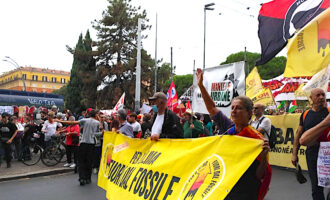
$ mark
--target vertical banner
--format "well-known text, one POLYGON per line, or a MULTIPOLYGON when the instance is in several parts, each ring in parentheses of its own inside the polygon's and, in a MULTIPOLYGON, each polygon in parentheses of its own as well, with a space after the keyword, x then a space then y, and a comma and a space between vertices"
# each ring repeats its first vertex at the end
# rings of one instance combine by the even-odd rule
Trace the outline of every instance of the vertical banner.
POLYGON ((264 90, 262 83, 262 81, 260 75, 259 75, 257 67, 254 67, 252 71, 250 73, 246 78, 246 96, 252 99, 254 96, 262 90, 264 90))
MULTIPOLYGON (((204 70, 203 83, 208 92, 218 108, 226 115, 230 116, 231 104, 233 98, 240 95, 245 95, 245 78, 244 61, 219 66, 211 68, 207 68, 204 70)), ((196 76, 194 73, 194 87, 192 107, 194 112, 208 114, 205 104, 201 95, 201 93, 196 81, 196 76)))
POLYGON ((172 82, 167 93, 167 99, 168 97, 167 103, 167 107, 172 111, 177 107, 179 103, 178 102, 178 98, 175 86, 173 80, 172 82))
POLYGON ((236 183, 253 162, 262 150, 262 140, 255 139, 237 136, 218 136, 190 139, 162 139, 157 142, 146 139, 135 139, 113 132, 105 132, 103 146, 102 155, 98 177, 98 185, 105 190, 107 199, 116 200, 128 199, 141 200, 149 199, 170 200, 183 200, 194 199, 198 200, 211 199, 224 199, 229 193, 236 183), (240 147, 233 149, 233 146, 240 147))
MULTIPOLYGON (((294 137, 299 125, 300 114, 284 114, 286 115, 281 115, 265 116, 270 119, 273 126, 276 128, 277 140, 275 148, 270 151, 270 159, 269 161, 271 165, 281 166, 282 167, 295 168, 291 162, 291 158, 293 149, 294 137)), ((303 170, 307 170, 306 158, 305 153, 306 155, 306 147, 302 146, 298 152, 299 162, 303 170)))

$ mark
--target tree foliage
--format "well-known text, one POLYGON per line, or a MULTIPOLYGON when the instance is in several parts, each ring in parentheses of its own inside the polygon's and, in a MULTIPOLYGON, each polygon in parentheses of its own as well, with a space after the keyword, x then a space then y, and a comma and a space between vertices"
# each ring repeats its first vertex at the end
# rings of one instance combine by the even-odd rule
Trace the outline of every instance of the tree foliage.
MULTIPOLYGON (((278 57, 275 57, 272 59, 267 63, 265 65, 257 66, 259 74, 260 74, 261 78, 266 80, 269 79, 276 77, 282 74, 283 74, 286 64, 286 57, 282 56, 278 57)), ((245 74, 248 75, 248 74, 254 67, 257 59, 261 57, 259 53, 255 53, 247 52, 246 55, 246 60, 247 60, 245 68, 245 74)), ((239 52, 229 55, 226 59, 226 61, 221 63, 222 64, 226 64, 240 61, 244 61, 244 52, 239 52)))
POLYGON ((77 43, 74 49, 67 46, 68 51, 72 53, 74 58, 72 66, 70 80, 67 86, 66 90, 67 93, 65 97, 66 107, 72 111, 77 113, 89 107, 95 107, 96 89, 98 83, 96 75, 96 68, 95 59, 93 58, 92 45, 92 40, 90 36, 89 31, 87 31, 85 37, 81 34, 80 35, 77 43))
MULTIPOLYGON (((175 75, 173 78, 173 79, 176 89, 178 97, 180 97, 193 83, 193 75, 191 74, 188 74, 184 75, 175 75)), ((171 81, 170 79, 165 82, 165 87, 168 88, 170 87, 171 81)))
MULTIPOLYGON (((138 24, 138 20, 140 17, 143 21, 141 28, 142 31, 150 28, 150 26, 146 24, 148 21, 145 10, 140 12, 141 9, 130 5, 130 0, 108 0, 110 5, 107 8, 103 13, 102 19, 94 21, 93 26, 97 31, 98 41, 95 43, 97 48, 98 78, 107 86, 98 92, 97 104, 99 108, 112 108, 124 91, 126 94, 125 99, 125 103, 128 108, 134 108, 135 86, 135 79, 136 55, 138 24)), ((142 74, 141 79, 142 83, 141 94, 141 99, 150 95, 151 72, 153 71, 153 61, 146 51, 142 50, 141 53, 141 68, 142 74)), ((146 36, 142 36, 142 38, 146 38, 146 36)))

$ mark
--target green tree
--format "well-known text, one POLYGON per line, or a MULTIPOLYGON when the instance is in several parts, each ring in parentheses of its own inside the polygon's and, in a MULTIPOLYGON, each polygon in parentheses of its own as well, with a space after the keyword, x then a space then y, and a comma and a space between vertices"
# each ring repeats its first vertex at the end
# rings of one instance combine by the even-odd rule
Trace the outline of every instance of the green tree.
MULTIPOLYGON (((170 79, 171 75, 171 67, 169 63, 164 63, 158 68, 157 75, 157 91, 160 91, 166 93, 168 90, 168 86, 166 85, 166 81, 168 81, 170 79)), ((154 82, 154 75, 153 78, 153 84, 154 82)), ((153 86, 154 88, 154 85, 153 86)))
MULTIPOLYGON (((50 93, 55 94, 63 96, 64 100, 65 100, 68 94, 67 91, 67 85, 64 86, 59 89, 55 90, 54 90, 50 93)), ((66 107, 66 104, 65 105, 66 107)))
POLYGON ((96 75, 96 63, 93 57, 92 44, 92 40, 88 29, 84 38, 82 34, 80 34, 78 42, 75 48, 73 49, 67 46, 68 51, 73 54, 74 60, 72 66, 70 80, 67 87, 67 94, 65 98, 66 106, 68 108, 72 111, 78 113, 85 109, 89 107, 95 107, 96 92, 96 88, 98 83, 96 75))
POLYGON ((80 52, 82 52, 84 48, 83 41, 83 37, 81 33, 78 40, 78 41, 74 50, 67 46, 68 50, 68 51, 72 53, 74 58, 71 70, 70 80, 66 88, 67 95, 65 97, 65 104, 67 108, 76 113, 80 112, 83 108, 81 106, 80 102, 81 98, 82 82, 80 75, 80 68, 83 63, 84 63, 81 54, 80 56, 80 52))
MULTIPOLYGON (((286 57, 282 56, 278 57, 275 57, 272 59, 267 63, 265 65, 257 66, 260 75, 262 79, 270 79, 278 76, 282 74, 283 74, 286 64, 286 57)), ((248 52, 246 54, 246 58, 247 62, 246 63, 245 70, 246 76, 254 67, 257 59, 261 57, 259 53, 254 53, 248 52)), ((226 59, 226 61, 221 63, 222 64, 226 64, 240 61, 244 61, 244 52, 239 52, 229 55, 226 59)))
POLYGON ((87 30, 85 37, 83 41, 84 51, 82 55, 84 55, 84 62, 82 66, 81 64, 81 68, 79 74, 81 78, 82 82, 81 99, 80 103, 81 105, 84 109, 90 107, 94 108, 96 107, 96 103, 95 99, 97 98, 96 94, 98 82, 97 76, 96 65, 96 61, 93 57, 92 44, 92 40, 90 36, 89 30, 87 30))
MULTIPOLYGON (((125 103, 128 108, 133 108, 134 102, 135 82, 136 48, 138 21, 140 17, 143 21, 141 28, 142 31, 150 28, 150 26, 146 24, 148 21, 145 10, 140 12, 141 7, 137 8, 130 5, 131 0, 108 0, 110 4, 104 12, 101 20, 95 20, 93 26, 97 31, 98 41, 95 43, 97 47, 98 77, 101 80, 107 85, 104 89, 98 92, 98 99, 97 103, 99 108, 111 108, 118 100, 124 91, 126 95, 125 103)), ((148 54, 143 50, 141 54, 142 56, 141 66, 143 72, 151 72, 153 69, 152 60, 148 54)), ((147 81, 151 82, 151 77, 146 77, 147 81)), ((142 38, 147 38, 143 34, 142 38)))
MULTIPOLYGON (((176 90, 179 98, 180 97, 193 83, 193 75, 191 74, 187 74, 185 75, 175 75, 173 78, 174 83, 176 87, 176 90)), ((170 79, 165 82, 165 87, 168 88, 170 87, 171 81, 170 79)))

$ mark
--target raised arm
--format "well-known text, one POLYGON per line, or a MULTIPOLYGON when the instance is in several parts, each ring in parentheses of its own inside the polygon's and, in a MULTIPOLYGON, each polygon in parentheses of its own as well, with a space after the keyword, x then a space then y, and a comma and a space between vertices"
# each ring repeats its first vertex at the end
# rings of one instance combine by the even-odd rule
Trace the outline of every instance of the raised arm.
POLYGON ((212 116, 218 113, 219 111, 216 106, 214 102, 207 91, 204 85, 203 84, 203 73, 201 69, 199 67, 196 72, 197 82, 198 85, 200 89, 202 96, 203 99, 205 103, 207 109, 210 115, 211 116, 212 116))

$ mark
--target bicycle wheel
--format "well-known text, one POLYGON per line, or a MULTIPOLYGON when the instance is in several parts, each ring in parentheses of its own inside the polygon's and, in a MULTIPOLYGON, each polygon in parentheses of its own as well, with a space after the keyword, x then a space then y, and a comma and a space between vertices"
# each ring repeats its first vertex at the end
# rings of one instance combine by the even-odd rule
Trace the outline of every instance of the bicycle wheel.
POLYGON ((62 150, 59 148, 55 147, 52 147, 48 148, 42 153, 41 160, 46 166, 54 166, 58 164, 61 160, 63 156, 62 150))
POLYGON ((36 164, 40 161, 42 152, 42 148, 39 146, 35 144, 31 145, 30 145, 24 149, 23 148, 22 159, 23 164, 28 165, 26 166, 31 166, 36 164))
POLYGON ((59 162, 63 163, 66 163, 67 161, 66 152, 66 148, 64 144, 60 143, 59 147, 61 150, 63 155, 61 161, 59 162))

